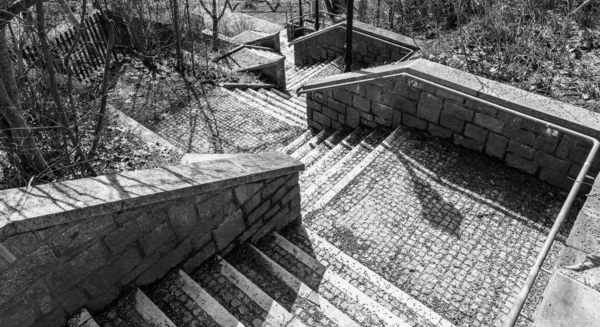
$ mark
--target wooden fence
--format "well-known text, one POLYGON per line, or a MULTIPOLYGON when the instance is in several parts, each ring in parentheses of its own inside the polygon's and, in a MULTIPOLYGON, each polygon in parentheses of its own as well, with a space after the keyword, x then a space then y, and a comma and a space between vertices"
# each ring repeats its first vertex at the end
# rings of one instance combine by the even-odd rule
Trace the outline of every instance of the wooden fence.
MULTIPOLYGON (((88 78, 98 69, 104 66, 106 57, 106 53, 108 46, 108 30, 109 18, 114 22, 115 44, 112 55, 116 57, 118 53, 126 54, 132 47, 132 40, 122 19, 110 12, 96 13, 85 19, 79 40, 76 46, 73 50, 68 63, 65 63, 66 57, 73 46, 79 32, 79 27, 72 27, 56 36, 53 40, 49 40, 56 68, 59 73, 66 74, 70 74, 80 80, 84 80, 88 78)), ((34 45, 25 47, 22 51, 23 59, 28 66, 33 67, 44 67, 43 53, 39 47, 34 45)))

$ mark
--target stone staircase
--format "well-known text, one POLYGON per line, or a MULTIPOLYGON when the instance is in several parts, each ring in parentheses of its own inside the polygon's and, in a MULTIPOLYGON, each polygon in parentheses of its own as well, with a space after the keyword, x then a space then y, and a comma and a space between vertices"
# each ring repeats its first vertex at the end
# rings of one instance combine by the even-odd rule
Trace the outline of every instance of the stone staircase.
MULTIPOLYGON (((295 225, 266 236, 256 244, 248 243, 223 257, 214 257, 194 271, 177 270, 153 285, 134 289, 94 317, 99 326, 351 326, 452 326, 447 320, 348 255, 303 225, 295 225)), ((319 209, 326 209, 331 199, 398 138, 399 129, 392 131, 382 128, 370 129, 361 127, 354 130, 343 129, 306 132, 281 150, 306 164, 306 169, 300 177, 304 215, 319 209)), ((281 96, 276 93, 260 90, 250 93, 268 103, 268 96, 281 96)), ((71 326, 95 326, 93 319, 87 319, 86 324, 71 326)))
POLYGON ((343 73, 344 69, 342 56, 335 59, 305 66, 294 66, 286 71, 286 79, 287 89, 291 92, 293 92, 305 84, 309 81, 314 79, 338 74, 343 73))

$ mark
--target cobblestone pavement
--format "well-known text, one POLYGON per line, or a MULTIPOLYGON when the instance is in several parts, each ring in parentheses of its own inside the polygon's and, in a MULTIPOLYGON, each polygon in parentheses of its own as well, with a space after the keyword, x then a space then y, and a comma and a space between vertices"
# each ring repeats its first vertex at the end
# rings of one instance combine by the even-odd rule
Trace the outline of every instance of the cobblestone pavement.
MULTIPOLYGON (((507 168, 503 164, 419 132, 404 129, 390 145, 388 150, 367 167, 357 178, 324 207, 303 217, 304 223, 314 231, 418 300, 459 326, 479 326, 498 325, 509 311, 516 293, 521 286, 565 198, 565 194, 557 189, 507 168)), ((574 208, 570 218, 563 227, 545 268, 551 270, 573 222, 578 208, 574 208)), ((543 279, 530 297, 529 304, 524 313, 531 314, 542 287, 543 279)))
POLYGON ((204 103, 199 106, 188 106, 177 112, 168 114, 160 123, 146 126, 186 152, 193 153, 253 153, 276 150, 286 145, 305 131, 301 128, 293 127, 238 100, 233 96, 218 88, 208 89, 208 100, 210 104, 210 110, 204 103))

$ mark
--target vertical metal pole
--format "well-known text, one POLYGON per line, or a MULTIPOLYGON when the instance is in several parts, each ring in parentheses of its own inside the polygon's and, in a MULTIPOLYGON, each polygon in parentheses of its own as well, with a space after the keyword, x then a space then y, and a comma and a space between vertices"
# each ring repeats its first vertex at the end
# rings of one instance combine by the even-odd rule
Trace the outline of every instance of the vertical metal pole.
POLYGON ((346 40, 345 63, 345 72, 350 72, 353 59, 352 56, 352 48, 353 16, 353 0, 347 0, 347 13, 346 36, 346 40))
POLYGON ((303 26, 304 24, 303 15, 302 0, 298 0, 299 6, 299 15, 300 19, 299 22, 299 26, 303 26))
POLYGON ((319 17, 319 0, 314 0, 314 4, 315 10, 314 9, 315 21, 315 31, 318 31, 320 26, 319 17))

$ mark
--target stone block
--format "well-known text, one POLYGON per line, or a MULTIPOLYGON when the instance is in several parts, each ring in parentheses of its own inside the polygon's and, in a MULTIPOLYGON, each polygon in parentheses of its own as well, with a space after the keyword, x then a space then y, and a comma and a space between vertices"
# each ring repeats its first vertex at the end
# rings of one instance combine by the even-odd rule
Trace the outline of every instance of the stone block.
POLYGON ((289 176, 281 176, 283 177, 276 178, 268 182, 266 182, 264 187, 261 192, 261 195, 263 199, 269 198, 270 196, 276 192, 279 188, 285 184, 289 176))
POLYGON ((394 86, 393 93, 394 95, 409 99, 415 101, 419 101, 420 95, 420 91, 414 88, 410 87, 404 83, 396 83, 395 88, 394 86))
POLYGON ((167 244, 171 243, 175 241, 175 236, 169 225, 165 222, 156 227, 155 229, 140 239, 140 245, 143 250, 144 256, 148 256, 157 251, 163 244, 167 244))
POLYGON ((374 122, 377 126, 381 126, 390 127, 392 126, 392 122, 390 118, 390 120, 386 120, 378 116, 375 116, 374 122))
POLYGON ((162 256, 162 258, 150 267, 142 274, 136 280, 137 285, 146 285, 152 283, 165 275, 169 270, 182 262, 190 255, 192 248, 188 239, 179 244, 176 248, 162 256))
POLYGON ((61 326, 65 324, 66 322, 67 315, 62 308, 55 308, 53 311, 43 316, 38 318, 35 323, 36 327, 50 327, 61 326))
POLYGON ((587 158, 591 149, 591 144, 585 144, 581 141, 575 143, 575 145, 570 148, 569 151, 567 158, 575 162, 582 163, 584 163, 587 158))
POLYGON ((560 188, 564 190, 567 190, 571 188, 574 182, 573 180, 568 178, 566 173, 557 171, 550 168, 542 167, 539 174, 539 179, 552 185, 560 188))
POLYGON ((465 123, 465 121, 446 114, 442 112, 439 123, 442 127, 445 127, 453 131, 458 133, 462 133, 465 123))
POLYGON ((81 308, 82 304, 87 302, 88 300, 84 290, 81 287, 76 286, 65 292, 64 292, 58 300, 61 306, 70 314, 81 308))
POLYGON ((250 183, 248 184, 244 184, 239 186, 235 188, 235 192, 236 198, 239 204, 242 205, 244 204, 263 188, 263 183, 250 183))
POLYGON ((331 120, 330 118, 325 116, 320 113, 315 111, 314 113, 313 111, 313 120, 315 121, 322 126, 326 127, 330 127, 331 125, 331 120))
POLYGON ((321 112, 322 108, 322 104, 316 101, 312 98, 307 98, 306 101, 307 107, 314 111, 321 112))
POLYGON ((465 128, 464 135, 479 142, 483 144, 485 144, 489 132, 485 129, 478 127, 478 126, 467 123, 465 128))
POLYGON ((535 149, 548 153, 553 153, 555 150, 558 144, 559 138, 555 136, 539 135, 538 135, 535 140, 533 146, 535 149))
MULTIPOLYGON (((353 99, 353 103, 352 106, 357 109, 363 112, 370 112, 371 108, 371 101, 367 98, 361 96, 355 95, 353 99)), ((369 96, 368 94, 365 96, 369 96)))
POLYGON ((411 100, 407 98, 395 95, 395 94, 386 93, 382 97, 381 103, 397 110, 401 110, 403 112, 408 113, 412 115, 416 115, 417 107, 417 100, 411 100))
POLYGON ((474 114, 474 112, 459 105, 452 102, 445 102, 444 105, 443 111, 445 115, 459 119, 465 121, 472 121, 474 114))
POLYGON ((218 250, 222 250, 226 248, 233 240, 244 232, 246 228, 244 221, 243 216, 241 211, 237 211, 232 215, 226 218, 223 224, 213 231, 213 236, 215 240, 218 250))
POLYGON ((533 159, 535 153, 535 149, 525 145, 513 140, 510 140, 508 147, 508 151, 526 159, 533 159))
POLYGON ((499 135, 495 133, 489 133, 488 139, 486 143, 485 149, 485 153, 489 155, 499 159, 503 159, 506 152, 507 146, 509 141, 506 137, 499 135))
POLYGON ((119 253, 130 246, 134 242, 138 240, 146 231, 141 228, 138 224, 136 220, 130 220, 109 234, 104 238, 104 242, 109 248, 112 253, 119 253))
POLYGON ((190 273, 211 257, 216 253, 216 248, 213 242, 209 242, 204 247, 194 254, 188 259, 186 261, 183 265, 183 269, 186 273, 190 273))
POLYGON ((454 144, 473 150, 478 151, 482 151, 485 144, 481 142, 458 134, 454 134, 454 144))
POLYGON ((143 261, 138 249, 135 247, 123 253, 112 262, 104 266, 101 270, 87 278, 81 283, 83 287, 92 297, 96 297, 106 292, 107 290, 124 277, 132 270, 143 261))
POLYGON ((570 135, 564 134, 557 147, 555 152, 556 156, 563 159, 567 158, 568 155, 570 150, 574 146, 577 141, 577 139, 570 135))
POLYGON ((108 254, 100 243, 96 243, 59 267, 49 274, 48 279, 48 284, 54 294, 58 296, 68 289, 94 272, 101 267, 105 265, 109 258, 108 254))
POLYGON ((26 232, 28 233, 17 234, 10 237, 2 242, 6 249, 16 258, 18 258, 32 251, 38 247, 38 242, 33 232, 26 232))
POLYGON ((384 120, 389 120, 391 121, 393 113, 393 109, 391 107, 374 102, 373 101, 372 107, 372 111, 375 115, 380 117, 384 120))
POLYGON ((189 234, 195 227, 199 220, 197 215, 194 201, 190 199, 169 208, 168 213, 169 220, 174 231, 179 240, 182 240, 189 235, 189 234))
POLYGON ((335 94, 334 92, 334 97, 336 97, 335 101, 336 100, 347 105, 352 106, 353 104, 353 94, 348 91, 343 89, 339 89, 335 94))
POLYGON ((322 114, 327 117, 331 118, 332 121, 336 121, 338 116, 338 112, 332 109, 325 106, 323 106, 322 109, 322 114))
POLYGON ((433 123, 436 124, 438 123, 442 107, 442 100, 429 93, 423 92, 420 98, 417 111, 417 116, 433 123))
POLYGON ((521 157, 514 154, 508 153, 506 156, 505 160, 509 166, 520 170, 532 175, 536 173, 538 166, 536 162, 521 157))
POLYGON ((365 84, 359 83, 355 83, 357 84, 348 85, 344 87, 344 88, 348 90, 348 91, 361 96, 365 96, 366 94, 366 89, 365 84))
POLYGON ((455 102, 458 104, 460 104, 464 103, 465 99, 462 95, 452 92, 448 91, 444 89, 436 88, 434 93, 437 97, 455 102))
POLYGON ((261 219, 264 214, 268 211, 271 206, 271 204, 269 200, 268 199, 264 202, 249 215, 248 216, 246 220, 247 221, 247 225, 251 225, 258 220, 261 219))
POLYGON ((19 293, 29 286, 42 276, 53 269, 57 263, 57 258, 48 246, 43 246, 17 262, 9 269, 0 274, 0 305, 1 306, 8 302, 11 298, 19 293))
POLYGON ((333 99, 334 98, 329 97, 327 100, 327 107, 332 109, 338 112, 338 113, 345 114, 346 112, 346 105, 333 99))
POLYGON ((360 119, 360 112, 354 108, 352 107, 347 107, 346 112, 346 116, 345 125, 354 128, 358 127, 360 119))
POLYGON ((402 124, 402 112, 398 110, 394 110, 392 120, 392 128, 396 128, 402 124))
POLYGON ((528 146, 532 146, 536 137, 533 133, 525 131, 510 125, 506 125, 503 132, 503 135, 510 139, 518 142, 528 146))
POLYGON ((407 114, 403 114, 402 116, 403 116, 402 120, 403 124, 404 125, 421 130, 426 130, 427 128, 428 123, 426 121, 411 115, 407 114))
POLYGON ((505 123, 488 115, 483 114, 479 113, 475 113, 474 119, 474 123, 493 132, 501 134, 505 124, 505 123))
POLYGON ((383 93, 382 86, 373 84, 366 84, 365 86, 366 92, 365 97, 374 102, 379 102, 381 101, 382 93, 383 93))
POLYGON ((254 210, 261 202, 262 204, 262 198, 261 193, 257 193, 252 199, 245 204, 243 206, 244 213, 248 214, 254 210))
POLYGON ((563 175, 568 175, 569 168, 571 164, 567 161, 553 156, 542 151, 536 151, 534 160, 539 163, 542 167, 547 168, 563 175))
POLYGON ((73 226, 61 233, 56 235, 51 239, 51 243, 61 256, 80 250, 81 246, 90 241, 100 237, 107 233, 109 231, 115 229, 114 216, 111 214, 94 217, 90 217, 87 219, 76 222, 73 226))
POLYGON ((374 118, 372 114, 364 112, 361 112, 360 115, 361 119, 364 120, 372 122, 374 121, 374 118))
POLYGON ((33 326, 37 316, 32 301, 28 297, 23 295, 17 298, 6 306, 2 308, 3 310, 0 314, 0 326, 7 327, 26 327, 33 326))
POLYGON ((282 206, 286 204, 290 201, 295 197, 300 194, 300 190, 299 185, 295 185, 292 190, 289 191, 281 200, 281 202, 282 206))
MULTIPOLYGON (((140 275, 146 271, 147 269, 160 260, 162 254, 157 251, 149 256, 145 257, 143 262, 136 267, 121 280, 121 285, 128 285, 140 275)), ((108 294, 114 287, 107 292, 108 294)))
POLYGON ((487 105, 483 104, 480 102, 474 101, 470 99, 466 99, 465 102, 465 108, 476 111, 476 112, 489 116, 494 117, 498 114, 498 110, 487 105))
POLYGON ((452 136, 453 132, 450 130, 439 126, 434 124, 429 124, 428 131, 431 134, 438 137, 445 138, 449 138, 452 136))

